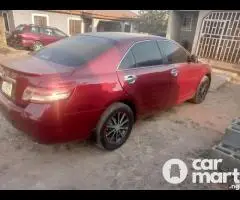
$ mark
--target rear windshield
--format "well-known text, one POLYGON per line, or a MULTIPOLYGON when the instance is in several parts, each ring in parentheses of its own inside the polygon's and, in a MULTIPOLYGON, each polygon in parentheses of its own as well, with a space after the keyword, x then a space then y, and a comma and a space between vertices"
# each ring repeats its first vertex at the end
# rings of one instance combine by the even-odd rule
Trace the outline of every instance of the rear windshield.
POLYGON ((16 27, 15 30, 15 31, 22 32, 25 27, 24 25, 20 25, 16 27))
POLYGON ((78 67, 83 64, 98 56, 109 49, 114 46, 113 42, 107 39, 89 36, 73 36, 66 39, 63 39, 57 42, 53 43, 38 51, 32 53, 32 55, 40 59, 50 61, 58 64, 75 67, 78 67))

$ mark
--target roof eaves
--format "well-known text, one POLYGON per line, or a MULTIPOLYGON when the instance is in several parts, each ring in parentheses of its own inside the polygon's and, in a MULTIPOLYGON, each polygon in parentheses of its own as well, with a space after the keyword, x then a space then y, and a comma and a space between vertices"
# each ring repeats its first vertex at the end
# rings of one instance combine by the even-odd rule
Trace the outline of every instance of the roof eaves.
POLYGON ((93 13, 85 11, 81 11, 82 15, 88 17, 96 18, 101 19, 105 19, 120 20, 127 20, 131 19, 129 20, 133 20, 137 17, 129 17, 131 16, 127 17, 128 16, 120 17, 108 15, 105 15, 97 13, 93 13))
POLYGON ((134 17, 120 17, 108 15, 104 15, 97 13, 93 13, 82 10, 74 10, 76 11, 68 10, 49 10, 47 11, 54 12, 68 14, 79 15, 92 18, 104 19, 120 21, 123 20, 135 20, 139 17, 137 15, 134 17))

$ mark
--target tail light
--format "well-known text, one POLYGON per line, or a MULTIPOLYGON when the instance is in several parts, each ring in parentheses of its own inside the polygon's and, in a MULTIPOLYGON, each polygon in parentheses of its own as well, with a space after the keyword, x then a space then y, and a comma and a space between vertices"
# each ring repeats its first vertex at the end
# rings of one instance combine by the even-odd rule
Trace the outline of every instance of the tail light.
POLYGON ((17 33, 15 37, 18 39, 23 39, 23 38, 22 34, 18 33, 17 33))
POLYGON ((61 100, 67 99, 71 94, 74 88, 72 87, 61 88, 55 89, 37 88, 31 87, 27 87, 24 91, 22 96, 22 100, 25 101, 39 103, 48 103, 56 101, 61 100))

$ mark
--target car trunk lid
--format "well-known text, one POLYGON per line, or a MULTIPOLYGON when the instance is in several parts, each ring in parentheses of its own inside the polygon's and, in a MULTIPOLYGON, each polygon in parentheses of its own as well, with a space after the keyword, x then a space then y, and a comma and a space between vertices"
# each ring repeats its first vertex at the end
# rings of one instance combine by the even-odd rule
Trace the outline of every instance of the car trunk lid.
POLYGON ((26 56, 21 56, 21 57, 9 60, 5 60, 1 62, 3 67, 9 70, 19 73, 27 75, 39 76, 40 75, 49 75, 59 73, 67 73, 71 72, 76 68, 65 66, 48 61, 37 58, 30 55, 24 55, 26 56))
POLYGON ((1 62, 0 67, 0 92, 5 95, 8 99, 21 106, 27 105, 25 104, 27 103, 22 101, 22 95, 27 86, 40 87, 50 87, 57 84, 65 81, 66 77, 70 77, 70 76, 74 70, 74 68, 57 64, 47 61, 39 59, 29 55, 9 60, 5 60, 1 62))

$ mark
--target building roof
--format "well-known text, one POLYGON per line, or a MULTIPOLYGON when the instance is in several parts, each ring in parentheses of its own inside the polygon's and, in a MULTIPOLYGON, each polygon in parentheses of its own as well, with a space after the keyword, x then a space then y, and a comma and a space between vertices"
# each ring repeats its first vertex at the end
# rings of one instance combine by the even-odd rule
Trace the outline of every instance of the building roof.
POLYGON ((129 10, 49 10, 49 11, 61 13, 77 15, 80 15, 88 17, 102 19, 117 20, 130 19, 134 19, 138 17, 139 16, 135 13, 129 10))

